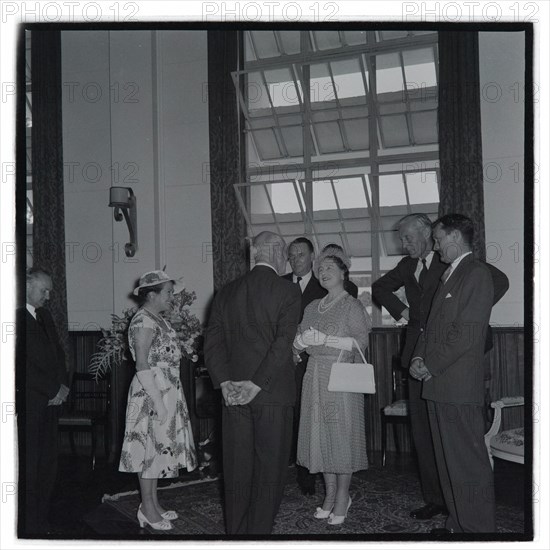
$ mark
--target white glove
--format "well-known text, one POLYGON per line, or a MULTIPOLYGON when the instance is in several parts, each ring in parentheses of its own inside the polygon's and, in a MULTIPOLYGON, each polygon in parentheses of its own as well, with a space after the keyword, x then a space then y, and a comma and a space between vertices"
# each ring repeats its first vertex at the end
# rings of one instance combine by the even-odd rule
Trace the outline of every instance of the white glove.
POLYGON ((137 378, 153 402, 156 415, 161 425, 162 425, 168 420, 168 412, 162 398, 162 395, 155 382, 154 375, 150 368, 143 370, 137 371, 137 378))

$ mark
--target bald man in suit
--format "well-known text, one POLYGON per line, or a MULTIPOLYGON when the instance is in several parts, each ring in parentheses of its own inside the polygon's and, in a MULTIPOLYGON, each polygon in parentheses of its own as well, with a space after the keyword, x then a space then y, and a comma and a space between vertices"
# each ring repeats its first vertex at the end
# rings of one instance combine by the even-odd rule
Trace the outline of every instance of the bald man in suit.
POLYGON ((225 286, 215 297, 205 337, 205 361, 215 388, 221 388, 225 406, 222 411, 223 455, 223 467, 225 494, 225 512, 227 533, 233 535, 265 535, 270 533, 281 502, 287 472, 292 432, 293 412, 296 394, 292 346, 300 316, 301 294, 297 286, 282 278, 286 265, 286 245, 281 236, 270 232, 262 232, 254 239, 252 249, 255 265, 250 272, 225 286))

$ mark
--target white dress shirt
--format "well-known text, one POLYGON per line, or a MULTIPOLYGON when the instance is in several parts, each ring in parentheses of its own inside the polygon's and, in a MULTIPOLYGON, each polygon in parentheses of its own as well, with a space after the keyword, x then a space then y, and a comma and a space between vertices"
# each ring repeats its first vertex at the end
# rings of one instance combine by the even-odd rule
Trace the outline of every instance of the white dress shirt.
MULTIPOLYGON (((302 277, 299 283, 301 290, 302 294, 304 292, 311 279, 312 275, 312 270, 310 270, 306 275, 302 276, 302 277)), ((293 273, 292 276, 292 281, 297 284, 297 278, 298 276, 293 273)))

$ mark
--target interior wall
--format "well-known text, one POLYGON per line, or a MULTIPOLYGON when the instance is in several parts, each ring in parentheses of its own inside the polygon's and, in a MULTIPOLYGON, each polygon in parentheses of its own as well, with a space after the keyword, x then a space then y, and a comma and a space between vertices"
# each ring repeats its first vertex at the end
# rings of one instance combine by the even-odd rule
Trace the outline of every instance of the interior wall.
POLYGON ((499 303, 494 306, 491 321, 493 325, 524 326, 524 302, 523 296, 524 274, 524 140, 525 32, 479 32, 482 141, 484 173, 485 227, 486 231, 487 261, 492 263, 508 276, 510 283, 509 290, 499 303))
POLYGON ((208 162, 208 103, 202 93, 206 80, 207 62, 206 31, 62 31, 63 89, 63 116, 67 242, 74 252, 67 260, 67 285, 70 328, 76 331, 110 326, 110 315, 132 306, 131 292, 139 276, 146 271, 164 268, 175 277, 183 276, 188 289, 198 293, 193 309, 202 321, 213 290, 211 257, 206 254, 211 237, 210 194, 209 180, 205 175, 208 162), (137 198, 138 250, 133 258, 127 258, 123 248, 129 237, 126 223, 114 221, 113 209, 108 207, 109 189, 113 185, 131 187, 137 198))

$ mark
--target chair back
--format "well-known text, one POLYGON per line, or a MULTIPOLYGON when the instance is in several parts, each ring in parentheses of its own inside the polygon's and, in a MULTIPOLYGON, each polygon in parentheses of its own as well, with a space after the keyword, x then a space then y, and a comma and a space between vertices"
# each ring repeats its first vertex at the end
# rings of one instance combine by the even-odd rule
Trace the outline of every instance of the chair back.
POLYGON ((97 382, 93 374, 85 372, 75 372, 72 377, 71 388, 67 402, 64 405, 61 415, 62 417, 66 413, 73 414, 76 412, 88 414, 95 417, 108 415, 110 407, 110 377, 108 376, 98 381, 97 382))
POLYGON ((408 399, 408 371, 401 366, 401 359, 399 355, 394 355, 392 358, 392 402, 408 399))

